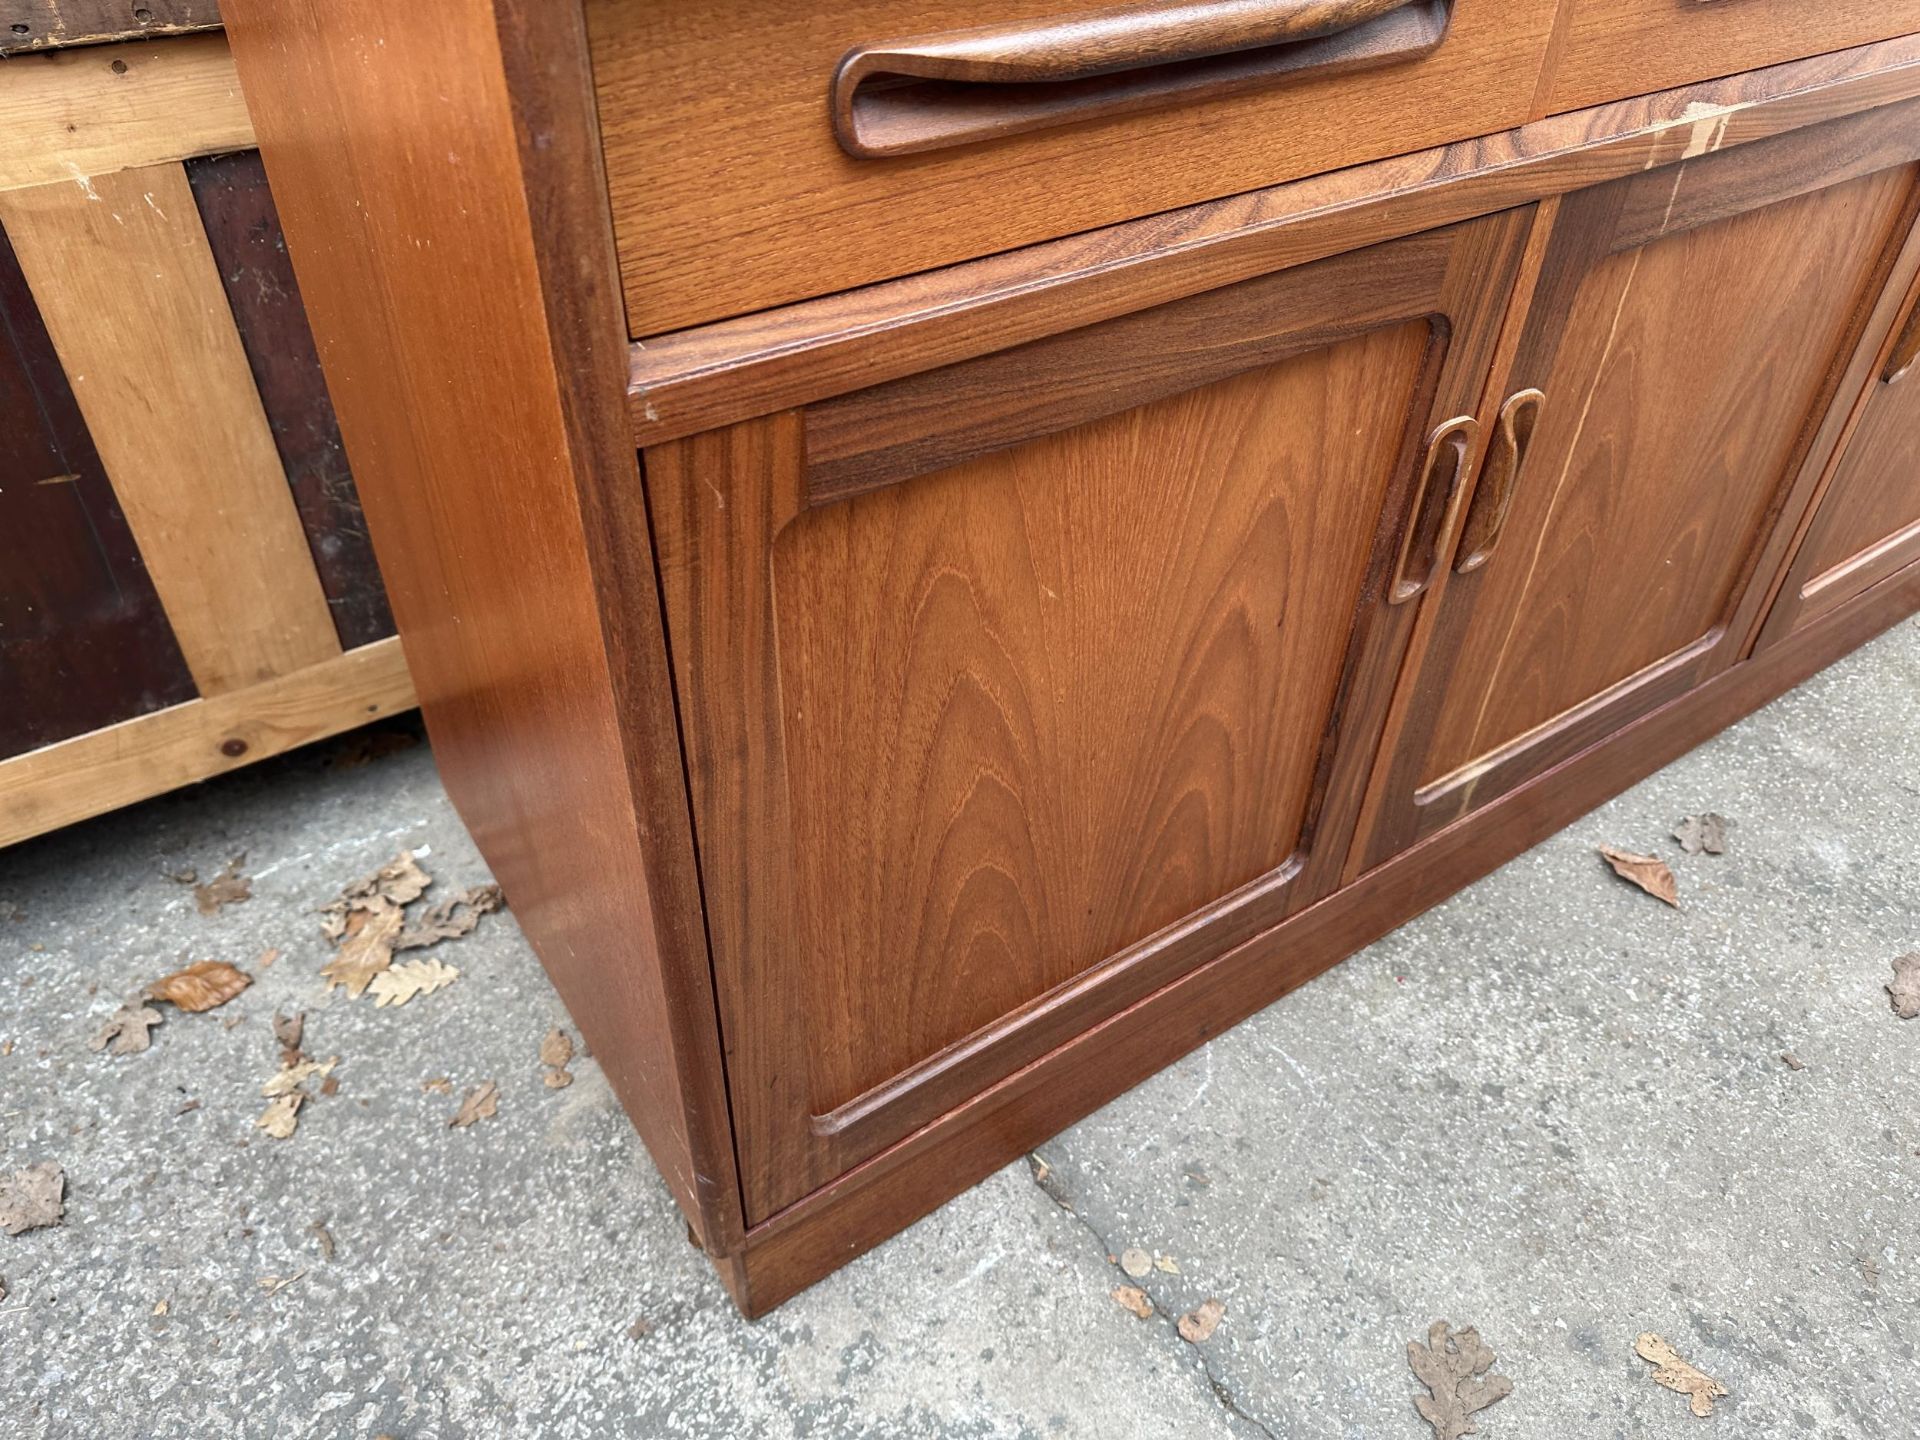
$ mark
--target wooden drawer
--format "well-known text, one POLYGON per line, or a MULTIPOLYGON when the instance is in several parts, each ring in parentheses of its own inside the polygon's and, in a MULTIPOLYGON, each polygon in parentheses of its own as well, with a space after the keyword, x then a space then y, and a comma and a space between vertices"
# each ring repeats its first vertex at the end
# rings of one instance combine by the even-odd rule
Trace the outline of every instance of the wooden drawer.
POLYGON ((1178 0, 1096 9, 1055 0, 788 5, 769 0, 591 0, 587 6, 599 113, 630 331, 644 336, 839 290, 1322 171, 1519 124, 1533 96, 1554 12, 1550 6, 1487 0, 1256 0, 1209 4, 1178 0), (1248 43, 1303 15, 1361 19, 1359 25, 1295 43, 1153 66, 1151 59, 1248 43), (905 69, 976 75, 1059 74, 1117 64, 1134 66, 1088 79, 1020 84, 903 82, 905 69), (910 153, 854 155, 847 147, 882 149, 927 145, 910 153), (995 33, 991 42, 952 40, 960 29, 995 33), (864 46, 870 58, 839 67, 864 46))
POLYGON ((1562 0, 1560 30, 1542 113, 1555 113, 1841 49, 1920 30, 1920 0, 1675 0, 1562 0))

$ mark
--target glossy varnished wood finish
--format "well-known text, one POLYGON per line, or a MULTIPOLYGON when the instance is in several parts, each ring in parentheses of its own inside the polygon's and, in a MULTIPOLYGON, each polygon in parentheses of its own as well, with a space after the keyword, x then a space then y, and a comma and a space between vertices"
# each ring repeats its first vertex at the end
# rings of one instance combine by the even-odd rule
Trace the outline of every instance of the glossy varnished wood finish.
POLYGON ((643 336, 849 288, 1317 172, 1505 128, 1526 118, 1552 18, 1551 7, 1494 0, 1458 0, 1444 45, 1423 61, 1334 78, 1291 77, 1270 88, 961 148, 884 160, 856 159, 841 151, 829 119, 829 86, 838 65, 853 48, 972 27, 1042 21, 1102 5, 1061 6, 1058 0, 996 0, 985 6, 950 0, 866 0, 820 7, 754 0, 715 6, 698 0, 587 0, 595 76, 631 332, 643 336))
POLYGON ((1448 577, 1431 603, 1439 609, 1375 785, 1382 789, 1368 858, 1375 863, 1699 683, 1741 654, 1797 513, 1775 522, 1808 494, 1838 427, 1825 424, 1912 211, 1914 131, 1904 111, 1845 121, 1588 191, 1564 202, 1504 393, 1537 388, 1548 396, 1501 538, 1484 566, 1448 577))
POLYGON ((1622 96, 1669 88, 1863 44, 1920 30, 1920 3, 1911 0, 1637 0, 1560 0, 1558 29, 1535 113, 1548 114, 1589 106, 1622 96))
POLYGON ((1459 144, 1194 206, 1088 234, 684 332, 652 336, 631 350, 630 398, 636 440, 647 445, 843 393, 1316 259, 1762 140, 1796 128, 1920 96, 1920 36, 1557 117, 1459 144))
POLYGON ((454 0, 425 7, 364 0, 230 0, 223 8, 248 88, 265 159, 444 779, 528 934, 689 1219, 713 1249, 737 1250, 740 1222, 680 770, 633 452, 623 436, 619 383, 624 345, 578 16, 567 7, 454 0), (630 499, 610 515, 602 495, 630 499))
POLYGON ((648 451, 646 461, 683 716, 749 1215, 763 1218, 991 1080, 1330 887, 1344 858, 1357 791, 1411 611, 1384 603, 1386 573, 1414 527, 1417 569, 1453 518, 1450 471, 1416 504, 1425 436, 1476 401, 1526 216, 1509 215, 1294 271, 823 406, 817 445, 810 413, 791 412, 648 451))

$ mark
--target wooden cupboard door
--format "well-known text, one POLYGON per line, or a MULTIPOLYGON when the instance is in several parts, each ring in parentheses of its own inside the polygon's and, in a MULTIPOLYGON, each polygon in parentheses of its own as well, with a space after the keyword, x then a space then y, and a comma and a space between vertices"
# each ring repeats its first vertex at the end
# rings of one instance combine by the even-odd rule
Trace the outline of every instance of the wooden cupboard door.
POLYGON ((645 453, 748 1216, 756 1222, 989 1085, 1334 887, 1421 585, 1438 562, 1463 498, 1476 404, 1528 216, 1510 213, 1245 283, 815 405, 654 448, 645 453))
POLYGON ((1733 663, 1745 646, 1813 479, 1839 428, 1832 408, 1909 216, 1914 194, 1912 116, 1867 116, 1632 177, 1566 198, 1553 221, 1529 304, 1516 324, 1513 360, 1456 556, 1429 598, 1412 679, 1397 702, 1350 876, 1536 776, 1733 663))

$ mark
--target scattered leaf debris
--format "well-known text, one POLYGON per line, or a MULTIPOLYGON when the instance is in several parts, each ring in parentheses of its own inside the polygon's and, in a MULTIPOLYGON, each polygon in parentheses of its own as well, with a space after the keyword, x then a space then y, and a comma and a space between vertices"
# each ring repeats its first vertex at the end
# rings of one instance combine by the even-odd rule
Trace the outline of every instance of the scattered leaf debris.
POLYGON ((303 1056, 301 1047, 304 1035, 305 1012, 298 1012, 291 1017, 285 1017, 277 1009, 271 1019, 272 1032, 282 1051, 282 1064, 289 1067, 300 1063, 303 1056))
POLYGON ((1777 1058, 1792 1071, 1799 1072, 1806 1068, 1805 1064, 1792 1050, 1784 1052, 1777 1058))
POLYGON ((425 1078, 421 1083, 421 1089, 423 1093, 436 1093, 446 1095, 452 1094, 452 1082, 450 1077, 444 1076, 425 1078))
POLYGON ((335 1258, 336 1244, 324 1217, 316 1220, 309 1228, 325 1262, 330 1262, 335 1258))
POLYGON ((1902 1018, 1910 1019, 1920 1015, 1920 950, 1901 956, 1891 962, 1896 978, 1886 986, 1895 1013, 1902 1018))
POLYGON ((271 967, 281 955, 281 950, 276 947, 270 947, 261 951, 255 961, 255 968, 264 970, 271 967))
POLYGON ((546 1070, 543 1079, 548 1088, 563 1088, 571 1084, 574 1078, 567 1068, 572 1058, 574 1049, 572 1039, 564 1029, 556 1027, 544 1038, 540 1047, 539 1058, 546 1070))
POLYGON ((436 959, 423 959, 393 965, 372 977, 369 988, 375 997, 376 1008, 405 1004, 418 995, 430 994, 452 983, 460 974, 457 968, 436 959))
POLYGON ((653 1333, 654 1327, 650 1321, 643 1317, 637 1319, 627 1329, 626 1333, 629 1339, 636 1341, 641 1340, 653 1333))
POLYGON ((1857 1258, 1857 1263, 1866 1286, 1871 1290, 1877 1290, 1880 1277, 1880 1268, 1877 1262, 1870 1256, 1862 1255, 1857 1258))
POLYGON ((393 947, 397 951, 429 947, 446 940, 464 937, 475 929, 481 917, 503 907, 504 893, 497 883, 486 883, 434 903, 403 929, 393 947))
POLYGON ((146 987, 143 994, 144 999, 162 1001, 190 1013, 199 1013, 216 1008, 230 1001, 252 983, 251 976, 225 961, 201 961, 166 976, 146 987))
POLYGON ((1730 1392, 1721 1384, 1682 1359, 1665 1338, 1647 1331, 1636 1338, 1635 1351, 1644 1360, 1656 1367, 1651 1377, 1659 1385, 1689 1397, 1692 1414, 1705 1419, 1712 1414, 1715 1399, 1728 1396, 1730 1392))
POLYGON ((198 1098, 187 1100, 178 1107, 175 1112, 175 1116, 182 1116, 202 1108, 202 1103, 198 1098))
POLYGON ((194 900, 199 913, 204 916, 216 915, 224 906, 251 900, 251 879, 241 874, 240 869, 246 858, 244 853, 232 858, 224 869, 210 881, 194 884, 194 900))
POLYGON ((260 1277, 257 1283, 269 1297, 276 1295, 308 1274, 308 1268, 303 1268, 293 1274, 285 1277, 268 1275, 260 1277))
POLYGON ((1599 847, 1599 853, 1619 876, 1674 908, 1679 908, 1677 881, 1670 867, 1657 857, 1636 854, 1607 847, 1599 847))
POLYGON ((1410 1340, 1407 1351, 1410 1368, 1432 1395, 1415 1399, 1416 1409, 1433 1429, 1436 1440, 1452 1440, 1479 1433, 1472 1416, 1511 1395, 1512 1383, 1506 1376, 1490 1373, 1496 1357, 1471 1325, 1455 1332, 1447 1321, 1435 1321, 1430 1327, 1426 1344, 1410 1340))
POLYGON ((316 1076, 326 1078, 338 1062, 337 1055, 324 1062, 308 1060, 283 1068, 262 1085, 260 1093, 263 1098, 283 1097, 301 1089, 308 1080, 316 1076))
POLYGON ((162 1013, 145 1005, 122 1004, 102 1025, 89 1042, 89 1048, 96 1052, 106 1049, 110 1055, 123 1056, 144 1052, 151 1047, 151 1029, 163 1022, 162 1013))
POLYGON ((419 865, 412 851, 406 850, 372 874, 346 886, 338 898, 322 909, 323 931, 329 940, 337 943, 360 928, 353 917, 392 908, 398 909, 419 898, 432 883, 432 878, 419 865))
POLYGON ((1165 1255, 1157 1255, 1154 1260, 1154 1267, 1164 1273, 1175 1274, 1181 1274, 1177 1263, 1173 1257, 1165 1255))
POLYGON ((1218 1327, 1226 1312, 1224 1302, 1210 1297, 1194 1310, 1180 1317, 1177 1323, 1177 1329, 1182 1339, 1193 1344, 1201 1344, 1210 1339, 1218 1327))
POLYGON ((1709 854, 1718 856, 1726 852, 1726 820, 1715 812, 1686 816, 1671 832, 1687 855, 1709 854))
POLYGON ((1153 1266, 1152 1257, 1148 1252, 1137 1247, 1131 1247, 1122 1252, 1119 1263, 1120 1267, 1129 1277, 1137 1279, 1142 1278, 1151 1273, 1153 1266))
POLYGON ((65 1179, 63 1169, 54 1161, 42 1161, 0 1178, 0 1230, 11 1236, 59 1224, 63 1216, 65 1179))
POLYGON ((496 1081, 489 1080, 468 1089, 457 1111, 447 1122, 449 1128, 468 1128, 481 1119, 492 1118, 497 1114, 499 1091, 496 1081))
POLYGON ((165 1317, 170 1311, 170 1300, 166 1298, 160 1298, 152 1308, 151 1315, 157 1317, 165 1317))
POLYGON ((320 974, 326 978, 329 993, 337 984, 345 987, 349 998, 358 999, 377 975, 391 966, 393 943, 404 923, 403 911, 395 904, 382 902, 377 909, 355 911, 355 917, 361 922, 347 937, 330 960, 321 967, 320 974))
POLYGON ((1143 1289, 1133 1286, 1119 1286, 1112 1289, 1110 1293, 1112 1299, 1141 1319, 1150 1318, 1155 1312, 1155 1308, 1150 1298, 1143 1289))
POLYGON ((291 1138, 297 1129, 299 1110, 308 1097, 305 1091, 295 1090, 273 1100, 255 1122, 256 1127, 263 1130, 272 1138, 283 1140, 291 1138))

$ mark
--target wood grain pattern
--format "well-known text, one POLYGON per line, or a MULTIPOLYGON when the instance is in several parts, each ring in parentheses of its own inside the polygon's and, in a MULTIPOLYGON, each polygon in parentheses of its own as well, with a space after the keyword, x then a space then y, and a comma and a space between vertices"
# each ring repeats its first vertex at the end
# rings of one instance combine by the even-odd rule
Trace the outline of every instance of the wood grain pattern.
POLYGON ((0 693, 17 701, 0 705, 0 756, 12 755, 194 697, 194 686, 4 232, 0 232, 0 577, 0 693))
POLYGON ((190 160, 185 167, 208 240, 342 646, 350 649, 393 634, 394 626, 349 465, 262 164, 256 150, 190 160))
POLYGON ((206 697, 258 683, 338 656, 339 644, 184 173, 176 163, 96 176, 90 190, 62 184, 0 192, 0 221, 11 239, 197 687, 206 697))
POLYGON ((1646 91, 1668 88, 1876 41, 1920 29, 1920 7, 1911 0, 1824 0, 1811 6, 1800 0, 1738 0, 1734 3, 1701 3, 1697 0, 1561 0, 1559 23, 1563 32, 1535 113, 1556 113, 1646 91))
POLYGON ((0 119, 7 137, 0 149, 0 190, 65 181, 85 190, 90 177, 216 151, 251 147, 254 135, 225 39, 216 34, 184 36, 149 45, 107 47, 91 46, 9 57, 0 68, 0 119))
POLYGON ((143 714, 0 762, 0 847, 181 787, 415 706, 414 692, 398 639, 387 639, 275 680, 143 714))
MULTIPOLYGON (((1485 566, 1447 581, 1411 704, 1415 718, 1374 783, 1392 789, 1368 853, 1374 863, 1725 668, 1743 649, 1785 538, 1825 455, 1811 453, 1913 210, 1913 173, 1903 165, 1809 192, 1804 160, 1832 136, 1792 136, 1581 194, 1563 204, 1535 303, 1505 390, 1540 388, 1548 397, 1499 550, 1485 566), (1728 217, 1728 195, 1745 192, 1753 208, 1728 217), (1655 239, 1645 236, 1648 211, 1664 217, 1655 239)), ((1891 116, 1856 123, 1910 136, 1891 116)))
POLYGON ((637 441, 651 444, 868 386, 1338 253, 1774 137, 1801 127, 1920 96, 1920 36, 1907 38, 1537 122, 1508 132, 1212 202, 1083 235, 755 315, 649 339, 631 350, 630 400, 637 441))
POLYGON ((1524 120, 1552 19, 1551 7, 1457 0, 1445 43, 1425 60, 1324 80, 1303 76, 1267 89, 947 151, 878 161, 851 159, 836 142, 828 111, 829 84, 840 61, 855 46, 988 24, 1015 24, 1059 17, 1059 0, 996 0, 988 7, 947 0, 864 0, 827 7, 752 0, 717 7, 692 0, 587 0, 594 71, 631 333, 644 336, 862 285, 1314 173, 1506 128, 1524 120))
POLYGON ((216 28, 221 24, 218 0, 0 0, 0 56, 32 50, 171 35, 216 28))
POLYGON ((580 18, 573 6, 481 0, 409 5, 382 0, 225 0, 223 8, 255 113, 265 161, 443 777, 517 916, 701 1241, 717 1251, 737 1250, 742 1226, 696 875, 644 506, 620 404, 625 342, 580 18))
POLYGON ((1430 429, 1476 399, 1524 218, 1506 217, 1248 285, 1133 322, 1119 322, 847 402, 865 407, 828 425, 829 441, 864 433, 889 457, 890 484, 833 502, 808 488, 809 416, 794 412, 650 450, 646 461, 684 721, 749 1214, 763 1216, 1095 1016, 1333 883, 1352 817, 1319 814, 1340 763, 1365 763, 1406 620, 1381 598, 1412 507, 1413 464, 1430 429), (947 468, 909 478, 901 454, 947 468), (944 386, 955 400, 944 412, 922 401, 944 386))

